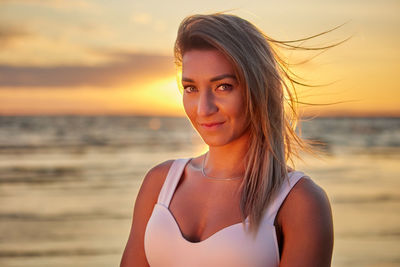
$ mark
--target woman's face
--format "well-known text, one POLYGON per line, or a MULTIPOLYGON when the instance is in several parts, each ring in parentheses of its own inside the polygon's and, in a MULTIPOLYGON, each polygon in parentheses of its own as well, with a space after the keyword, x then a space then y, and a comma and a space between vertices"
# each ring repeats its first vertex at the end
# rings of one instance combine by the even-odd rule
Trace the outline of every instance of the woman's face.
POLYGON ((201 136, 204 141, 210 146, 222 146, 237 140, 241 137, 245 136, 247 125, 244 98, 244 89, 238 83, 233 66, 223 54, 217 50, 189 50, 183 55, 182 68, 183 102, 185 111, 192 124, 201 136))

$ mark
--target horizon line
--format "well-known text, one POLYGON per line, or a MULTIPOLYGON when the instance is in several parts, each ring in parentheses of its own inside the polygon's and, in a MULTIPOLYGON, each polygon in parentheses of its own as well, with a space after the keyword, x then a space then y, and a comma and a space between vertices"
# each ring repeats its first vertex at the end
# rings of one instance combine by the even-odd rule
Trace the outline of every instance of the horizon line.
MULTIPOLYGON (((65 116, 88 117, 115 116, 116 117, 158 117, 185 118, 187 115, 171 114, 165 114, 133 113, 7 113, 0 113, 0 117, 61 117, 65 116)), ((298 117, 299 119, 328 118, 400 118, 400 113, 380 113, 382 114, 374 113, 352 113, 354 114, 346 113, 333 113, 331 114, 305 114, 298 117)))

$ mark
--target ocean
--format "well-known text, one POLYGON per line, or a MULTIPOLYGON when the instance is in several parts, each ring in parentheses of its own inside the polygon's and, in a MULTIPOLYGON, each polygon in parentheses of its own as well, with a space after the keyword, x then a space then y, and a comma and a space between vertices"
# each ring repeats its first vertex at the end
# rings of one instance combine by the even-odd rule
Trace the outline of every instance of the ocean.
MULTIPOLYGON (((0 124, 0 266, 60 266, 118 266, 129 234, 134 202, 145 173, 154 165, 168 159, 196 156, 206 151, 205 146, 186 118, 133 116, 1 116, 0 124)), ((295 169, 303 171, 325 190, 331 202, 334 221, 335 241, 332 267, 359 266, 400 266, 400 161, 400 118, 316 118, 301 122, 303 138, 322 141, 325 145, 319 145, 323 152, 319 158, 304 154, 303 161, 296 161, 295 169)))

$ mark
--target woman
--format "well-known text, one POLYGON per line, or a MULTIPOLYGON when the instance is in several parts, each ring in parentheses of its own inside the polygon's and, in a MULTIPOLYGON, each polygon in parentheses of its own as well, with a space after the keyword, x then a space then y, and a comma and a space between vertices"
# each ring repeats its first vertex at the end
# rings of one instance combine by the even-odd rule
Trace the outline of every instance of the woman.
POLYGON ((156 166, 147 173, 136 200, 131 231, 120 266, 298 266, 317 267, 330 266, 333 246, 333 228, 330 204, 324 191, 302 172, 291 169, 286 163, 296 154, 294 147, 307 148, 306 144, 296 134, 293 128, 295 120, 291 120, 284 107, 284 90, 288 90, 290 99, 294 101, 284 81, 285 73, 277 62, 278 58, 270 46, 269 39, 251 23, 234 15, 222 14, 189 16, 181 23, 175 45, 175 59, 182 72, 183 100, 185 111, 192 124, 209 148, 208 152, 198 157, 167 161, 156 166))

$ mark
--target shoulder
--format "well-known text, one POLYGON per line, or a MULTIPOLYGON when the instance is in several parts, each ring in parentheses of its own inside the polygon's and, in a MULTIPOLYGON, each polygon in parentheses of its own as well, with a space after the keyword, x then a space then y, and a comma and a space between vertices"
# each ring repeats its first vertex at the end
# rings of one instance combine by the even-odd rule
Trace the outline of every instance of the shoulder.
POLYGON ((142 216, 149 217, 153 208, 154 204, 157 202, 158 196, 164 183, 169 170, 174 160, 168 160, 157 165, 150 169, 145 176, 143 180, 136 198, 135 204, 135 208, 137 215, 142 216))
POLYGON ((310 178, 303 177, 295 184, 290 192, 287 197, 290 202, 295 202, 291 204, 296 203, 296 209, 301 208, 318 211, 322 211, 320 210, 330 208, 329 200, 327 195, 324 189, 317 184, 310 178))
POLYGON ((146 175, 144 179, 144 181, 153 180, 157 179, 160 180, 164 180, 159 178, 159 177, 167 174, 172 164, 175 160, 168 160, 166 161, 165 161, 156 165, 149 170, 146 175))
POLYGON ((167 160, 151 168, 146 174, 143 180, 139 193, 140 196, 145 196, 151 199, 152 200, 148 202, 153 202, 155 203, 162 186, 164 183, 167 175, 171 166, 174 161, 175 160, 167 160))
POLYGON ((169 170, 174 160, 168 160, 154 166, 148 171, 143 179, 135 200, 135 206, 134 208, 137 214, 141 214, 138 216, 148 216, 150 215, 154 205, 157 203, 158 196, 164 183, 169 170))
POLYGON ((323 223, 324 221, 331 220, 331 209, 328 197, 325 191, 311 179, 307 178, 302 178, 294 185, 281 207, 281 218, 282 226, 284 226, 286 222, 291 222, 288 227, 293 226, 293 222, 296 222, 305 224, 307 223, 312 224, 323 223))
POLYGON ((134 207, 131 229, 128 240, 121 261, 121 266, 129 266, 137 264, 141 266, 149 266, 144 251, 144 236, 147 223, 152 213, 154 205, 157 201, 158 195, 164 182, 173 161, 174 160, 169 160, 155 166, 149 170, 144 178, 135 202, 134 207))
POLYGON ((282 205, 278 220, 278 224, 281 226, 284 238, 284 246, 283 251, 286 255, 284 261, 288 262, 292 259, 301 259, 302 262, 308 263, 308 266, 327 266, 331 259, 333 244, 333 227, 331 207, 326 192, 312 180, 307 178, 302 178, 295 184, 282 205))

